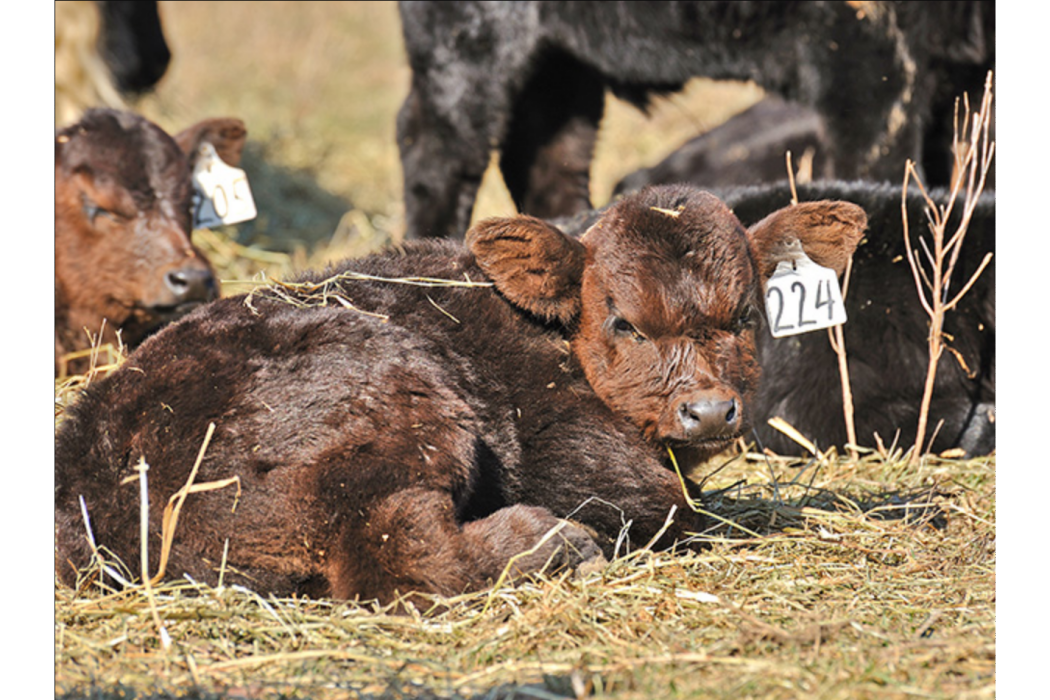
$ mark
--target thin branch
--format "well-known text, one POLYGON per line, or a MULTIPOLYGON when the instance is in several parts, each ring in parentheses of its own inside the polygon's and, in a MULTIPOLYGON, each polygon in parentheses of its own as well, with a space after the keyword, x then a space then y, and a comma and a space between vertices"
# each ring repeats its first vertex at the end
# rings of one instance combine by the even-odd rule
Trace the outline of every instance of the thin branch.
MULTIPOLYGON (((965 362, 959 353, 946 344, 952 340, 943 333, 944 313, 954 309, 992 260, 992 253, 987 254, 959 292, 949 298, 952 277, 959 259, 964 239, 985 184, 995 143, 988 143, 991 102, 992 73, 988 73, 980 112, 973 118, 966 149, 962 149, 959 134, 959 103, 956 101, 955 126, 952 143, 956 169, 953 173, 950 195, 946 204, 939 207, 932 201, 911 161, 906 162, 902 200, 905 246, 920 302, 930 318, 928 338, 929 363, 921 401, 915 443, 911 453, 912 465, 921 459, 938 363, 945 349, 949 350, 965 368, 965 362), (932 252, 924 237, 919 239, 929 267, 928 276, 917 252, 913 250, 908 229, 908 183, 912 174, 925 201, 928 224, 932 241, 932 252), (945 233, 958 197, 965 181, 965 192, 959 224, 945 243, 945 233), (924 292, 923 281, 930 291, 929 297, 924 292)), ((968 98, 964 97, 964 112, 962 124, 970 124, 968 98)), ((931 445, 939 429, 939 423, 930 439, 931 445)))

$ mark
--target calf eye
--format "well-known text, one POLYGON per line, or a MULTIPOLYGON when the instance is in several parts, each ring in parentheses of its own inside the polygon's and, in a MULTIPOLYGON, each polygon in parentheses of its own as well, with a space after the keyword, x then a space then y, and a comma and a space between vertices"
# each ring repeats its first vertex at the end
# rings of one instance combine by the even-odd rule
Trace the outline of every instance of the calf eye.
POLYGON ((87 197, 82 195, 82 207, 85 215, 91 223, 94 223, 96 218, 101 215, 117 221, 120 217, 112 211, 103 208, 87 197))
POLYGON ((85 198, 83 202, 83 210, 86 217, 93 223, 96 217, 107 212, 90 200, 85 198))
POLYGON ((629 321, 621 317, 613 317, 611 327, 615 334, 620 335, 629 335, 639 342, 646 339, 629 321))

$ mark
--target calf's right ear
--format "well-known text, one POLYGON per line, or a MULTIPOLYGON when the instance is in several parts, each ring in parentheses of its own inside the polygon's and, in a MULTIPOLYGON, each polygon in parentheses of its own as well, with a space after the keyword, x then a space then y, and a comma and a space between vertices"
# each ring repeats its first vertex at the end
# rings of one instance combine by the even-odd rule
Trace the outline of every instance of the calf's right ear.
POLYGON ((239 165, 247 133, 245 125, 239 118, 214 118, 202 121, 180 132, 174 137, 181 150, 187 155, 192 170, 199 155, 199 148, 204 141, 211 143, 219 156, 226 164, 235 167, 239 165))
POLYGON ((792 261, 800 247, 810 259, 820 265, 834 270, 840 276, 867 228, 867 216, 859 206, 848 202, 827 200, 814 202, 803 202, 777 210, 747 230, 763 279, 769 279, 780 261, 792 261))
POLYGON ((555 320, 567 325, 579 313, 581 283, 585 254, 584 245, 538 218, 523 215, 511 218, 488 219, 478 223, 466 235, 467 246, 474 255, 479 266, 504 296, 515 305, 548 321, 555 320))

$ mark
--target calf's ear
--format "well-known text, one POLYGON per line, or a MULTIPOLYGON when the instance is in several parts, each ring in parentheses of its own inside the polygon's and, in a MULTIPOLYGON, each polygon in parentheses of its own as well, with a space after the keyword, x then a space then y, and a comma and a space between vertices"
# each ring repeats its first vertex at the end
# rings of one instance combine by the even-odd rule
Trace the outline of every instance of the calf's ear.
POLYGON ((580 310, 580 292, 585 253, 584 245, 540 219, 523 215, 511 218, 488 219, 478 223, 466 235, 466 242, 480 267, 504 296, 515 305, 548 321, 555 320, 567 325, 580 310))
POLYGON ((789 261, 796 256, 800 245, 807 256, 818 264, 832 269, 841 276, 867 226, 867 215, 858 205, 842 201, 801 202, 774 212, 748 229, 748 236, 764 279, 769 279, 780 261, 789 261))
POLYGON ((195 166, 201 144, 210 141, 221 159, 228 165, 235 167, 239 165, 247 133, 245 125, 239 118, 214 118, 202 121, 180 132, 174 137, 181 150, 188 156, 191 168, 195 166))

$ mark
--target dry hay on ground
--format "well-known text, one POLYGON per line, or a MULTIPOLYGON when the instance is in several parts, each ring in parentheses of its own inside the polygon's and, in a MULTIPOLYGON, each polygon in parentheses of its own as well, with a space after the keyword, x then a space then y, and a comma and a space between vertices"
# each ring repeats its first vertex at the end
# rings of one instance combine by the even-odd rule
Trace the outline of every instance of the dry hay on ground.
POLYGON ((538 577, 529 583, 440 601, 437 608, 406 616, 354 602, 265 598, 243 588, 213 588, 182 580, 155 587, 107 593, 89 581, 78 591, 56 585, 55 695, 68 697, 413 698, 661 697, 702 693, 705 697, 948 698, 993 696, 995 687, 995 460, 924 460, 919 468, 874 454, 855 460, 833 457, 809 464, 754 455, 737 459, 719 475, 721 490, 708 485, 706 507, 727 520, 710 533, 711 547, 700 553, 634 551, 585 576, 538 577))

